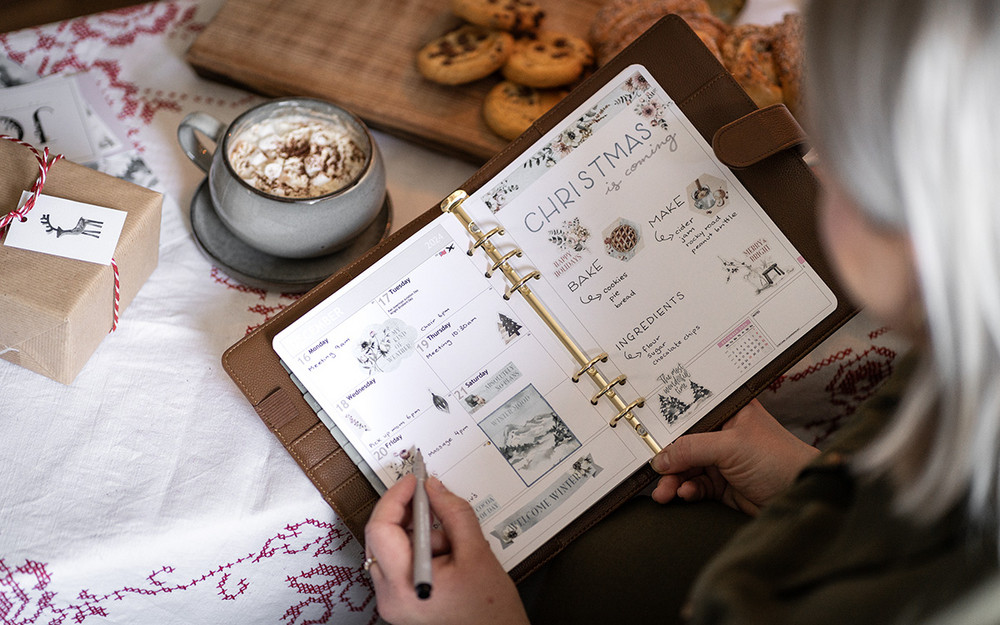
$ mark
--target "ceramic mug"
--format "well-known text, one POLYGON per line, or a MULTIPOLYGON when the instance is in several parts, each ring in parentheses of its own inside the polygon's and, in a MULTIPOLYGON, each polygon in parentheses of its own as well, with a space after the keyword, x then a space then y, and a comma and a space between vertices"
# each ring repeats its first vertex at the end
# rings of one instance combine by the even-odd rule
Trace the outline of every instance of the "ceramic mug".
MULTIPOLYGON (((384 164, 374 139, 365 124, 353 114, 333 104, 318 99, 295 97, 273 100, 249 109, 227 125, 202 111, 189 114, 178 127, 178 141, 188 158, 207 173, 211 201, 220 219, 232 233, 252 247, 271 255, 288 258, 311 258, 329 254, 346 245, 372 223, 384 205, 386 192, 384 164), (282 165, 302 156, 291 133, 304 127, 324 129, 337 136, 338 145, 350 145, 353 166, 330 182, 315 195, 299 197, 283 195, 289 188, 283 181, 282 165), (248 138, 272 149, 275 141, 285 141, 292 149, 281 148, 283 157, 274 157, 267 161, 259 149, 251 156, 245 148, 248 138), (210 150, 200 141, 196 130, 215 142, 215 150, 210 150), (233 155, 233 147, 239 147, 240 153, 233 155)), ((315 179, 307 177, 310 191, 315 179)), ((292 174, 288 184, 297 184, 292 174)))

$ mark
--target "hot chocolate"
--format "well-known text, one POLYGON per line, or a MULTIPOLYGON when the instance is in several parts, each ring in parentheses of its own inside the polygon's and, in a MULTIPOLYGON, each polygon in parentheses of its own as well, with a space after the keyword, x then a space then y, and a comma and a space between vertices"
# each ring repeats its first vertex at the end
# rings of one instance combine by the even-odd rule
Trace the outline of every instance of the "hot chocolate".
POLYGON ((263 120, 243 129, 231 140, 228 157, 236 174, 247 183, 268 194, 296 199, 318 197, 335 191, 347 185, 360 174, 366 163, 367 155, 348 127, 338 119, 323 119, 295 114, 263 120))

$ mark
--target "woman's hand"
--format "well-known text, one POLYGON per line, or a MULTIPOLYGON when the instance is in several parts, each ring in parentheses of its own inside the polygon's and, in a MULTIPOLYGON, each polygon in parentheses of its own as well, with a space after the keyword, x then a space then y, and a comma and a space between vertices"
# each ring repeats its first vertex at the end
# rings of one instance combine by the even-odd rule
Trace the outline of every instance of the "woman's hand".
POLYGON ((376 593, 378 611, 384 619, 396 625, 417 624, 454 624, 496 623, 502 625, 527 624, 528 620, 514 584, 490 549, 474 512, 466 501, 447 490, 438 479, 431 477, 426 482, 430 506, 443 528, 432 533, 433 559, 433 586, 430 598, 423 600, 417 598, 413 578, 412 545, 407 528, 411 519, 411 502, 417 480, 409 474, 385 492, 377 504, 365 528, 366 551, 377 560, 369 569, 376 593))
POLYGON ((755 399, 724 424, 721 431, 684 435, 663 449, 651 462, 653 469, 663 475, 651 496, 663 504, 677 497, 687 501, 695 501, 708 498, 717 499, 738 510, 753 515, 791 484, 799 473, 820 452, 794 436, 776 421, 755 399))

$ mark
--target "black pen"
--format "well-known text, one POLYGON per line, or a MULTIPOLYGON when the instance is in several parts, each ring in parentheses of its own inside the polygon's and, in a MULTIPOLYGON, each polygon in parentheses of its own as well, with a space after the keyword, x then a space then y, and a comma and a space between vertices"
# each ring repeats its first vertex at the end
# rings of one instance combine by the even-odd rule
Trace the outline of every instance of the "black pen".
POLYGON ((431 555, 431 547, 430 532, 431 526, 430 511, 425 484, 427 476, 426 467, 419 448, 414 458, 413 472, 417 479, 417 484, 413 499, 413 523, 414 527, 413 558, 414 583, 417 595, 421 599, 429 598, 432 586, 431 555))

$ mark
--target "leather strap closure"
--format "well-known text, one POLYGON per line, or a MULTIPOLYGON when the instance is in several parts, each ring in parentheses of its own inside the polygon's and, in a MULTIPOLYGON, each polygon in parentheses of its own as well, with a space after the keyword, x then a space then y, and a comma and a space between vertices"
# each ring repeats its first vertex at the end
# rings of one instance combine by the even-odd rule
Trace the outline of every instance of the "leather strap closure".
POLYGON ((784 104, 778 103, 759 109, 721 127, 713 136, 712 145, 715 154, 725 165, 735 168, 744 168, 755 164, 775 154, 790 148, 799 148, 805 153, 807 138, 803 130, 784 104))

